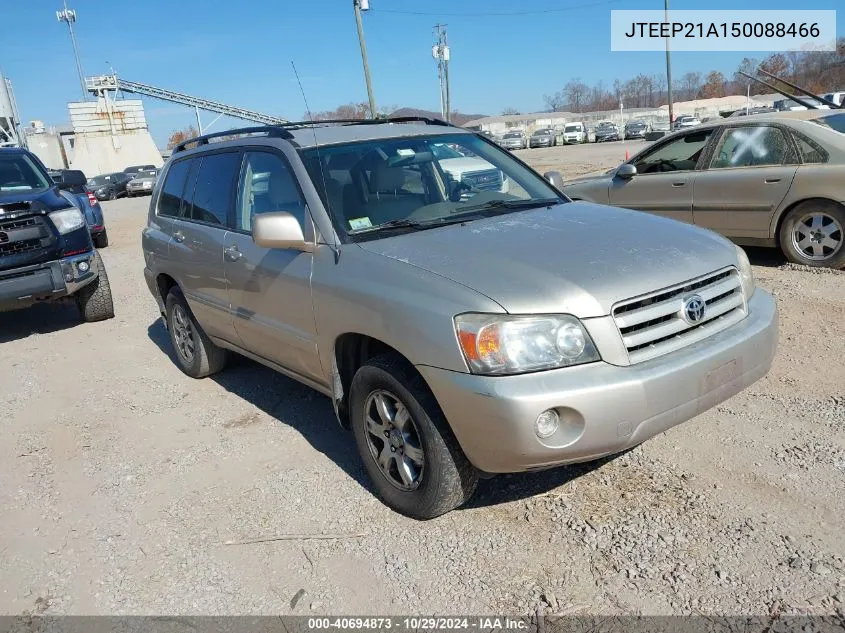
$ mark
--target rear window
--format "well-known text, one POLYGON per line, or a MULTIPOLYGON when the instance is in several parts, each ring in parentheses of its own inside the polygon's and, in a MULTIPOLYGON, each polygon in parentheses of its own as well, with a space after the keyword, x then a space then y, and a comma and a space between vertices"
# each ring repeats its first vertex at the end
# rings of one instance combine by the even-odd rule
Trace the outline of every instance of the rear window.
POLYGON ((814 122, 832 129, 841 133, 845 133, 845 114, 833 114, 833 115, 821 117, 813 120, 814 122))
POLYGON ((211 224, 227 224, 229 209, 231 205, 233 192, 240 165, 240 154, 236 152, 223 153, 206 155, 202 159, 194 191, 191 219, 211 224))
POLYGON ((178 217, 180 214, 183 193, 191 160, 183 160, 173 164, 169 169, 161 193, 158 208, 159 215, 178 217))

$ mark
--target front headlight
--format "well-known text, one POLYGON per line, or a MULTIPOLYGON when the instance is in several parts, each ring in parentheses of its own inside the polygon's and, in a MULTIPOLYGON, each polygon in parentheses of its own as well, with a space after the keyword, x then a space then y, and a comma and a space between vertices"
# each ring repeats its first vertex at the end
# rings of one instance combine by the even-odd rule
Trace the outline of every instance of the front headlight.
POLYGON ((463 314, 455 317, 456 332, 461 349, 472 373, 499 375, 521 373, 568 366, 597 361, 600 357, 589 335, 579 320, 569 315, 520 316, 481 314, 463 314))
POLYGON ((77 229, 85 225, 85 219, 78 209, 74 208, 70 208, 64 210, 56 211, 49 213, 49 217, 60 234, 65 234, 77 229))
POLYGON ((743 248, 735 245, 737 253, 738 265, 743 293, 746 301, 750 300, 755 290, 756 286, 752 268, 749 260, 743 248))

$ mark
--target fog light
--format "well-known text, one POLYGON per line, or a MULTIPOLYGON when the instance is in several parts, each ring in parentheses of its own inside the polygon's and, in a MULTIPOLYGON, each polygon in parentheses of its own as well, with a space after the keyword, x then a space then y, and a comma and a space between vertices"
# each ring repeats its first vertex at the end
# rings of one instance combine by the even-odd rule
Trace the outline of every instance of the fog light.
POLYGON ((89 264, 85 261, 80 261, 77 266, 79 271, 79 272, 83 274, 88 272, 89 268, 89 264))
POLYGON ((538 437, 544 439, 550 437, 557 431, 559 424, 559 417, 557 411, 550 409, 541 413, 538 417, 535 423, 535 432, 538 437))

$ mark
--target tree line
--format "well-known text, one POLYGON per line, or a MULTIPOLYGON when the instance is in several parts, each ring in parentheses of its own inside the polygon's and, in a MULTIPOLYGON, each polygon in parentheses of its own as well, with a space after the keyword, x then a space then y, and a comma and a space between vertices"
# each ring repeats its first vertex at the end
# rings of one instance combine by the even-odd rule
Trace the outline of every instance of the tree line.
MULTIPOLYGON (((772 54, 761 60, 749 57, 743 59, 731 77, 726 77, 722 72, 713 70, 708 72, 691 71, 672 81, 673 101, 684 101, 746 94, 749 89, 751 95, 766 94, 775 92, 766 86, 743 76, 740 71, 755 75, 758 67, 818 94, 828 91, 845 90, 845 37, 837 39, 837 51, 794 51, 772 54)), ((655 108, 668 102, 665 75, 642 73, 626 81, 615 80, 610 87, 600 81, 592 86, 577 78, 569 80, 560 91, 543 96, 546 111, 564 111, 581 112, 614 110, 622 103, 628 108, 655 108)), ((792 92, 785 84, 770 80, 773 85, 792 92)), ((502 114, 519 114, 512 108, 506 108, 502 114)))

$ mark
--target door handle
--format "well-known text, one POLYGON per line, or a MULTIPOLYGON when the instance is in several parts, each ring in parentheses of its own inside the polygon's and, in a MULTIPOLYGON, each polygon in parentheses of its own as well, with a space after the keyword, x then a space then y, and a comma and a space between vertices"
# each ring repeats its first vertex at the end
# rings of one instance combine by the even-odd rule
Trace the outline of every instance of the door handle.
POLYGON ((687 186, 685 185, 688 183, 685 181, 678 181, 672 183, 672 187, 677 187, 675 188, 687 186))
POLYGON ((173 238, 175 242, 180 243, 184 242, 185 238, 185 235, 180 231, 178 231, 173 234, 173 238))
POLYGON ((781 181, 781 178, 769 178, 765 179, 765 181, 766 184, 770 184, 777 183, 781 181))
POLYGON ((232 262, 236 262, 241 258, 243 254, 241 253, 236 245, 234 245, 224 249, 224 255, 227 260, 232 262))

